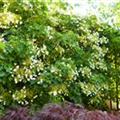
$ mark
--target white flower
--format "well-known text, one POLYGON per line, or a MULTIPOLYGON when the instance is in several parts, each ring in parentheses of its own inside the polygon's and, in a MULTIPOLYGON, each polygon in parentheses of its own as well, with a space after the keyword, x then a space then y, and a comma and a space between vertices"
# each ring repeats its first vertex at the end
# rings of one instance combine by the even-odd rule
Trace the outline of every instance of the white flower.
POLYGON ((33 97, 34 99, 38 97, 38 95, 36 95, 33 97))
POLYGON ((18 83, 17 78, 14 79, 15 83, 18 83))
POLYGON ((16 68, 17 70, 19 67, 19 65, 17 65, 16 68))
POLYGON ((55 97, 57 95, 57 91, 54 91, 52 92, 55 97))

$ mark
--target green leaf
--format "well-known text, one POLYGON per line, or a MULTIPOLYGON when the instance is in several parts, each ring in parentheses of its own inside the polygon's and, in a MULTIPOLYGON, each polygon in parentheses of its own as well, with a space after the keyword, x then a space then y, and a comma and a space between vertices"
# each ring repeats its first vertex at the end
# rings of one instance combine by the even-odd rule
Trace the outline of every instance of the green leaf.
POLYGON ((5 72, 0 71, 2 72, 0 72, 0 77, 1 77, 5 76, 5 72))

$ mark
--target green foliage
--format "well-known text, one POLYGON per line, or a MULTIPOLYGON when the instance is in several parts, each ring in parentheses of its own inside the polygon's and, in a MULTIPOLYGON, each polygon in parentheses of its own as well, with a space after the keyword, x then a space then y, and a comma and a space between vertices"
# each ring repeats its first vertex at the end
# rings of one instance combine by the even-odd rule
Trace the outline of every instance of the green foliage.
POLYGON ((96 107, 100 105, 102 99, 109 99, 109 94, 115 94, 115 90, 113 87, 116 80, 119 79, 114 76, 117 76, 119 72, 119 51, 120 47, 119 46, 119 30, 112 26, 111 26, 104 22, 100 22, 98 18, 94 15, 87 16, 83 17, 78 16, 71 13, 67 14, 67 10, 71 11, 71 7, 66 3, 60 1, 56 3, 57 2, 47 2, 36 0, 29 0, 23 1, 13 0, 7 1, 1 0, 0 3, 0 22, 0 92, 0 103, 5 107, 16 104, 20 104, 24 106, 28 106, 29 105, 32 109, 35 106, 41 106, 48 102, 58 102, 65 99, 78 103, 79 102, 87 103, 89 107, 89 105, 94 105, 96 107), (114 52, 117 56, 116 65, 114 59, 115 57, 114 52), (110 81, 112 83, 110 86, 110 81))

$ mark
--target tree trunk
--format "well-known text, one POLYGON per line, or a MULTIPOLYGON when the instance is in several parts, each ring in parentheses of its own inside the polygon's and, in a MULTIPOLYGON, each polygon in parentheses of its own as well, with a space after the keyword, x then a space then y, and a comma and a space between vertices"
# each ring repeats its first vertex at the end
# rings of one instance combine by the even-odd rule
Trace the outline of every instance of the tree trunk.
MULTIPOLYGON (((115 76, 116 80, 116 107, 118 111, 119 109, 119 104, 118 91, 118 83, 119 85, 117 76, 115 76)), ((117 70, 117 55, 115 55, 115 70, 117 70)))
POLYGON ((118 111, 119 109, 119 104, 118 91, 118 82, 116 82, 116 105, 118 111))
POLYGON ((112 110, 112 101, 110 96, 110 110, 112 110))

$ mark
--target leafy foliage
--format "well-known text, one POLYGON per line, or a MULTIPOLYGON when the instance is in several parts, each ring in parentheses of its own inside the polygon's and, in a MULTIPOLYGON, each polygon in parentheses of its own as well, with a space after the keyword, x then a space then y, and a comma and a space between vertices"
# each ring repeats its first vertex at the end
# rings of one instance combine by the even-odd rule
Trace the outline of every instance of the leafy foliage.
POLYGON ((27 108, 17 107, 18 106, 14 107, 13 107, 6 111, 5 115, 1 117, 3 118, 1 119, 8 120, 20 120, 24 119, 25 120, 29 120, 30 118, 27 108))
POLYGON ((104 110, 104 112, 100 110, 92 110, 92 111, 85 109, 82 105, 70 103, 70 102, 65 101, 63 102, 62 103, 58 105, 59 104, 48 104, 43 107, 43 109, 36 114, 32 116, 30 116, 27 109, 22 107, 14 107, 7 111, 4 116, 1 116, 0 120, 24 120, 22 119, 27 120, 57 120, 55 119, 60 120, 85 120, 83 119, 91 120, 95 119, 96 120, 118 120, 120 118, 120 114, 119 112, 115 112, 115 114, 106 112, 104 110))
POLYGON ((104 104, 102 104, 105 100, 110 99, 115 100, 116 94, 115 85, 116 81, 118 81, 117 85, 119 85, 119 52, 120 47, 119 38, 120 33, 118 28, 103 21, 100 21, 100 19, 94 15, 89 15, 82 17, 66 12, 71 10, 71 6, 67 3, 59 1, 60 2, 46 2, 38 0, 25 0, 21 1, 15 0, 0 0, 0 21, 0 89, 0 98, 1 108, 10 106, 11 105, 18 105, 29 106, 32 108, 42 106, 46 103, 51 102, 58 102, 66 99, 73 102, 78 103, 83 103, 90 107, 99 107, 103 108, 104 104))

